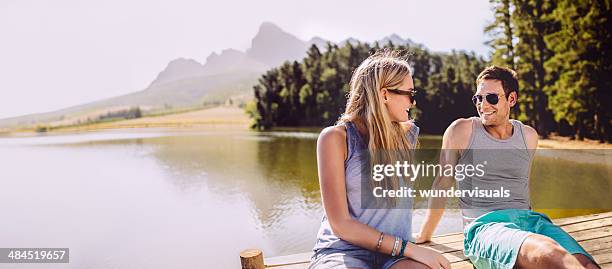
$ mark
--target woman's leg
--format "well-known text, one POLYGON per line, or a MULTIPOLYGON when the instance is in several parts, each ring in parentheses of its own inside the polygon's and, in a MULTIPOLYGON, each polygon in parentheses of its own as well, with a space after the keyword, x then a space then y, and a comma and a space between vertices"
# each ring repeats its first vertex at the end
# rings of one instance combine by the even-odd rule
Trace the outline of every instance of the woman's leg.
POLYGON ((429 267, 423 264, 413 260, 409 259, 402 259, 391 266, 390 269, 430 269, 429 267))
POLYGON ((308 268, 311 269, 347 269, 351 268, 358 269, 370 269, 369 251, 363 250, 356 250, 354 251, 324 251, 321 253, 316 254, 314 258, 308 268))

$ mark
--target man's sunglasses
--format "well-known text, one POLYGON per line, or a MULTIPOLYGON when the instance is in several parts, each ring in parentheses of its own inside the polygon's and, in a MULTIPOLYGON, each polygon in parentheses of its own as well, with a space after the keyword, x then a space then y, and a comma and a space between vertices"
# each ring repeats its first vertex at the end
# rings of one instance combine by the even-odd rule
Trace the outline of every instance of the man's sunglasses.
MULTIPOLYGON (((489 94, 484 95, 484 100, 485 98, 487 102, 492 105, 496 105, 499 101, 500 94, 493 93, 489 93, 489 94)), ((476 106, 479 102, 480 104, 483 100, 483 95, 474 95, 472 98, 472 101, 476 106)), ((500 95, 502 96, 504 96, 505 95, 500 95)))
POLYGON ((415 98, 416 90, 412 89, 413 90, 406 90, 392 89, 388 89, 387 87, 387 91, 394 94, 408 96, 410 100, 411 104, 415 102, 415 98))

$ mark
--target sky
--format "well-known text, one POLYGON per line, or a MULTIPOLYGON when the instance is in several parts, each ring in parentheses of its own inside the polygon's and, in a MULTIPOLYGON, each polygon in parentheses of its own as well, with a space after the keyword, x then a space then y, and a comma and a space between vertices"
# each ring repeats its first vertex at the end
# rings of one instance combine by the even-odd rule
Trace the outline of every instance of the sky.
POLYGON ((304 40, 317 36, 336 42, 352 37, 365 41, 373 41, 394 33, 422 44, 434 51, 472 50, 486 57, 491 52, 484 43, 487 38, 483 32, 484 26, 492 20, 493 15, 488 0, 443 1, 439 0, 426 1, 408 0, 393 1, 325 0, 292 1, 288 0, 224 0, 220 1, 184 0, 113 0, 95 1, 73 0, 1 0, 0 5, 0 118, 51 111, 145 89, 171 60, 181 57, 195 59, 203 64, 210 53, 230 48, 246 51, 262 22, 272 22, 284 30, 304 40))

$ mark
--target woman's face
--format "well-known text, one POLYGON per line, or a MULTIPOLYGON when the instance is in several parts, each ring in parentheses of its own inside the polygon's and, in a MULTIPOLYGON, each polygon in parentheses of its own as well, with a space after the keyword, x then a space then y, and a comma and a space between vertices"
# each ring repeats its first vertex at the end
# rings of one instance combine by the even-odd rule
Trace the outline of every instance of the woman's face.
POLYGON ((414 90, 414 85, 412 77, 410 75, 405 77, 400 85, 395 89, 387 88, 383 89, 383 100, 389 112, 392 121, 397 122, 404 122, 409 120, 409 116, 408 111, 414 104, 412 103, 413 97, 407 95, 403 95, 393 92, 393 90, 405 91, 407 93, 414 90))

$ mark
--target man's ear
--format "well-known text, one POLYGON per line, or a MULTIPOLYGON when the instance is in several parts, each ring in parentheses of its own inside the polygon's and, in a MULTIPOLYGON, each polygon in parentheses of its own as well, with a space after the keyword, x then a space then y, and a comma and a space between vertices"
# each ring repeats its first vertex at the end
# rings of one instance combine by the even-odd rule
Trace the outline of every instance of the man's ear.
POLYGON ((508 101, 510 105, 510 107, 514 107, 512 106, 516 105, 517 101, 517 95, 515 91, 511 92, 508 96, 508 101))

